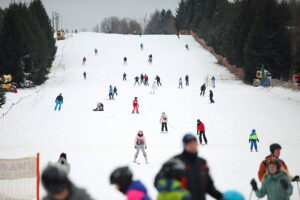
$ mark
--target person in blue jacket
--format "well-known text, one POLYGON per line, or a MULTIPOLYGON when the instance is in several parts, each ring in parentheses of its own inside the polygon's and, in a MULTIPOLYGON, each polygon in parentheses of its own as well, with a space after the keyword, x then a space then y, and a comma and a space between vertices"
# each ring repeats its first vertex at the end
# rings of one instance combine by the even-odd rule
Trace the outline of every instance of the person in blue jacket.
POLYGON ((54 110, 55 112, 57 108, 58 107, 59 112, 61 110, 61 106, 63 103, 63 98, 61 92, 58 97, 57 95, 55 102, 56 104, 54 110))
POLYGON ((114 91, 113 93, 113 88, 110 84, 109 89, 109 99, 114 99, 114 93, 113 95, 114 91))
POLYGON ((257 148, 257 142, 259 142, 259 140, 257 136, 256 131, 257 130, 253 129, 249 137, 249 143, 251 144, 250 149, 252 153, 253 147, 254 147, 256 152, 258 151, 257 148))

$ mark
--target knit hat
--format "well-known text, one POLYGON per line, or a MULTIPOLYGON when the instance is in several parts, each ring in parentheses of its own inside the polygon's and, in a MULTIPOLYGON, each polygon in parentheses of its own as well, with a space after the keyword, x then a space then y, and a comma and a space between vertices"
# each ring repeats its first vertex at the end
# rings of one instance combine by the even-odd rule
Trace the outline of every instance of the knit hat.
POLYGON ((141 130, 139 130, 138 135, 139 136, 141 136, 139 137, 143 136, 143 131, 141 130))
POLYGON ((193 141, 197 141, 197 140, 195 136, 189 133, 185 135, 182 140, 185 147, 188 143, 189 143, 193 141))
POLYGON ((66 159, 64 160, 67 160, 67 156, 66 153, 61 153, 60 155, 60 159, 62 157, 66 159))
POLYGON ((245 199, 242 195, 242 194, 237 191, 233 190, 230 190, 223 193, 223 195, 224 199, 227 200, 245 200, 245 199))

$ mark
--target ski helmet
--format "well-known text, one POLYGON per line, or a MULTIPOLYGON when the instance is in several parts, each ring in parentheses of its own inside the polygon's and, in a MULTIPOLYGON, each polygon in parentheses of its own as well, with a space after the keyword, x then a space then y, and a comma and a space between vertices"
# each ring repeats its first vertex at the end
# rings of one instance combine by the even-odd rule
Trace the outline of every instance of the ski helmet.
POLYGON ((273 152, 277 149, 281 149, 281 147, 278 143, 274 143, 270 145, 270 150, 273 155, 275 153, 273 152))
POLYGON ((174 158, 172 158, 163 164, 161 171, 162 175, 167 178, 176 178, 174 179, 180 180, 182 178, 184 171, 185 167, 183 162, 181 160, 174 158))
POLYGON ((69 189, 71 185, 70 179, 69 181, 66 171, 61 167, 61 166, 53 164, 49 164, 44 170, 42 174, 42 183, 44 187, 49 194, 57 194, 61 192, 65 189, 69 189))
POLYGON ((110 183, 113 184, 117 184, 119 186, 119 190, 123 193, 125 193, 127 188, 131 184, 133 175, 131 171, 128 166, 123 166, 125 167, 121 167, 117 168, 111 173, 110 178, 110 183))
POLYGON ((139 137, 143 136, 143 131, 141 130, 139 130, 138 135, 139 136, 141 136, 139 137))
POLYGON ((223 193, 223 195, 224 199, 227 200, 245 200, 245 199, 241 193, 237 191, 233 190, 230 190, 223 193))
POLYGON ((255 133, 257 131, 254 129, 252 129, 252 132, 255 133))
POLYGON ((276 165, 278 171, 279 171, 281 166, 280 165, 279 159, 275 158, 271 158, 267 163, 267 167, 272 164, 275 165, 276 165))

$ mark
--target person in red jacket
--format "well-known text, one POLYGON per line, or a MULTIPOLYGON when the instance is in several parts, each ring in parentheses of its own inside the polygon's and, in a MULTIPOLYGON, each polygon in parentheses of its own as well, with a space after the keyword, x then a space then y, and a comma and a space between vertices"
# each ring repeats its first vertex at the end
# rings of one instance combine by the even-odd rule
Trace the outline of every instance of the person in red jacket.
POLYGON ((136 113, 139 113, 138 108, 139 106, 138 101, 136 96, 135 99, 133 101, 133 108, 132 112, 133 114, 136 110, 136 113))
POLYGON ((197 122, 197 135, 199 135, 199 140, 201 145, 202 143, 202 135, 205 143, 206 144, 207 144, 207 140, 205 134, 205 127, 203 123, 198 119, 197 122))

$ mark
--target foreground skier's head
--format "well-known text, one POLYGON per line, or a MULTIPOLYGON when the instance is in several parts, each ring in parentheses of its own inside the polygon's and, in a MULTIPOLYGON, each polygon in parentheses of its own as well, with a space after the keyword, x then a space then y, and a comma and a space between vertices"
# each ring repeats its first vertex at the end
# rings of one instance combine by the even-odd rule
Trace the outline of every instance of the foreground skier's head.
POLYGON ((280 170, 280 163, 278 159, 274 158, 272 158, 267 164, 267 170, 269 174, 275 174, 279 172, 280 170))
POLYGON ((182 142, 183 140, 184 150, 185 152, 193 154, 197 154, 198 151, 197 140, 195 136, 189 133, 184 136, 182 142))
POLYGON ((279 158, 281 149, 281 147, 278 143, 274 143, 270 145, 270 149, 271 155, 272 153, 275 157, 279 158))
POLYGON ((116 169, 111 173, 110 178, 110 183, 116 185, 117 189, 123 193, 125 193, 128 187, 132 182, 132 179, 133 175, 131 171, 128 166, 123 166, 125 167, 120 167, 116 169))

